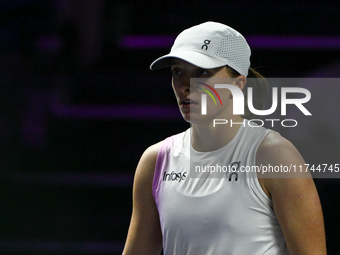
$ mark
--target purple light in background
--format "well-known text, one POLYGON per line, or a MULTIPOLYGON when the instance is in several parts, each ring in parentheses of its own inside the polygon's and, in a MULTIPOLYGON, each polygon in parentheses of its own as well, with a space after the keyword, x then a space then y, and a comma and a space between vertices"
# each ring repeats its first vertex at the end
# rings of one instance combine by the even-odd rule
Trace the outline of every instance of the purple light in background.
MULTIPOLYGON (((326 50, 331 49, 340 49, 340 37, 320 36, 276 36, 256 35, 251 36, 245 36, 251 48, 256 49, 322 49, 326 50)), ((129 35, 122 38, 119 45, 123 48, 137 49, 148 48, 166 48, 170 49, 176 37, 177 36, 165 35, 155 35, 151 36, 143 35, 129 35)))
POLYGON ((120 42, 120 47, 125 48, 134 48, 138 49, 143 48, 167 48, 172 45, 175 39, 175 36, 167 35, 149 35, 151 36, 145 35, 129 35, 123 37, 120 42))
POLYGON ((311 49, 340 49, 340 37, 333 37, 311 36, 250 36, 246 37, 249 44, 251 48, 262 49, 311 49))
POLYGON ((123 243, 116 243, 94 242, 82 242, 74 243, 70 242, 52 241, 42 241, 20 240, 0 240, 0 250, 3 251, 17 253, 28 252, 35 253, 39 253, 39 254, 43 252, 48 254, 56 252, 60 253, 76 253, 96 254, 100 253, 111 254, 121 253, 123 249, 124 245, 123 243))
POLYGON ((131 119, 135 120, 146 119, 180 119, 181 117, 179 110, 177 106, 153 105, 152 106, 146 105, 111 105, 107 106, 89 105, 64 105, 55 103, 51 105, 52 112, 56 117, 67 118, 94 119, 131 119))
POLYGON ((35 184, 51 186, 90 186, 113 187, 131 187, 133 183, 133 174, 97 174, 75 173, 39 173, 35 174, 31 173, 16 173, 12 175, 14 181, 20 184, 35 184))

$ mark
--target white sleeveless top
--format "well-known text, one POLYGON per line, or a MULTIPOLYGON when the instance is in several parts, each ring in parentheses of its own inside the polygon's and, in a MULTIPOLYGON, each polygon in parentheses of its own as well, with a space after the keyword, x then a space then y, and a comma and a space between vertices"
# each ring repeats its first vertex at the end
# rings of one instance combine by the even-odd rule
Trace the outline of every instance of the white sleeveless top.
POLYGON ((288 254, 283 235, 273 209, 271 201, 262 189, 254 172, 222 173, 216 175, 204 170, 204 166, 213 166, 217 169, 223 166, 233 166, 235 171, 247 166, 254 166, 257 149, 263 139, 271 131, 261 127, 250 127, 241 125, 236 135, 231 142, 222 148, 211 152, 197 152, 191 147, 190 138, 191 129, 166 139, 163 143, 158 154, 153 182, 153 195, 158 209, 163 239, 163 251, 165 255, 269 255, 288 254))

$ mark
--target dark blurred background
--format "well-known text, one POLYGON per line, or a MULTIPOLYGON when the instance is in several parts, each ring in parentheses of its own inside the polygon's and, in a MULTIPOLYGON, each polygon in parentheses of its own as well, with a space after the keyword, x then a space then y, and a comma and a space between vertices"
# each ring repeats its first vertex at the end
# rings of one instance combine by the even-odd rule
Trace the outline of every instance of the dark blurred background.
MULTIPOLYGON (((267 77, 340 77, 340 3, 323 1, 318 4, 306 1, 175 1, 45 0, 0 0, 0 7, 0 168, 1 195, 0 202, 0 254, 121 254, 131 215, 133 174, 140 156, 148 146, 188 127, 178 112, 171 87, 169 70, 150 72, 149 65, 154 59, 168 52, 176 35, 184 29, 208 20, 217 21, 230 25, 239 31, 247 38, 252 49, 251 65, 267 77)), ((325 119, 302 124, 302 128, 290 129, 274 128, 293 142, 309 163, 340 163, 339 111, 338 86, 316 86, 312 96, 316 103, 310 107, 325 119)), ((329 254, 340 254, 340 194, 339 179, 315 179, 324 211, 329 254)))

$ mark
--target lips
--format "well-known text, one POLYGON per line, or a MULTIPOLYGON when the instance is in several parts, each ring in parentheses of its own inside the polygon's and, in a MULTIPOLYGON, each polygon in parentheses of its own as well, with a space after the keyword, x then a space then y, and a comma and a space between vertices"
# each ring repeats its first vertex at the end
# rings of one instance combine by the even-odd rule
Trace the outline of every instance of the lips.
POLYGON ((184 105, 193 104, 191 105, 196 104, 198 103, 188 98, 186 98, 180 101, 180 105, 184 105))
POLYGON ((180 106, 182 110, 193 110, 191 109, 199 104, 197 102, 192 100, 188 98, 186 98, 180 101, 180 106))

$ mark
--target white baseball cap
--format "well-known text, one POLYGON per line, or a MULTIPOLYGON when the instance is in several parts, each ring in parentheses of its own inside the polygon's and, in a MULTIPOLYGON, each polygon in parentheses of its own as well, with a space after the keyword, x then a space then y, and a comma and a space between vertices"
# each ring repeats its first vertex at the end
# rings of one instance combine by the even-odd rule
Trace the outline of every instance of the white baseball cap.
POLYGON ((179 58, 201 68, 210 69, 227 65, 237 71, 242 75, 247 76, 250 65, 250 59, 251 51, 249 46, 244 37, 236 30, 224 24, 209 21, 192 27, 185 30, 177 36, 169 54, 163 56, 155 60, 150 66, 150 70, 155 70, 170 66, 171 64, 171 58, 179 58))

